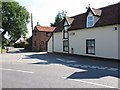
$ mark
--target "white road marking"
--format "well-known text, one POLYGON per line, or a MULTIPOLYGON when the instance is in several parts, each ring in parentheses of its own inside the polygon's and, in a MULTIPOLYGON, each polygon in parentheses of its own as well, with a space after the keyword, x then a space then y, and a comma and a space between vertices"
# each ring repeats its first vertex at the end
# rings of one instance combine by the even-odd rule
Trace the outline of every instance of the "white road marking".
POLYGON ((77 64, 72 66, 76 67, 80 67, 82 65, 77 64))
POLYGON ((76 62, 78 61, 66 61, 67 63, 76 62))
POLYGON ((72 64, 66 64, 66 65, 75 67, 88 68, 95 69, 104 70, 117 71, 119 70, 116 68, 110 68, 106 67, 94 66, 86 65, 74 64, 76 65, 72 64))
MULTIPOLYGON (((95 66, 86 65, 76 64, 66 64, 66 65, 75 67, 88 68, 94 69, 105 70, 114 71, 118 71, 118 69, 116 68, 105 67, 95 66)), ((60 61, 69 63, 72 62, 78 62, 76 61, 72 61, 64 60, 59 58, 55 58, 60 61)))
POLYGON ((60 61, 69 63, 74 62, 78 62, 76 61, 71 60, 67 61, 69 60, 64 60, 59 58, 55 58, 60 61))
POLYGON ((22 62, 23 55, 19 50, 19 52, 21 55, 18 61, 16 62, 22 62))
POLYGON ((57 60, 65 62, 63 59, 57 58, 56 57, 57 60))
POLYGON ((85 68, 89 68, 91 66, 87 65, 82 65, 79 67, 85 68))
POLYGON ((94 69, 98 68, 98 66, 91 66, 90 68, 94 69))
POLYGON ((1 70, 12 71, 20 72, 24 73, 28 73, 33 74, 34 72, 21 70, 16 70, 12 69, 0 68, 1 70))
POLYGON ((98 69, 104 70, 108 68, 109 67, 99 67, 98 65, 98 69))
POLYGON ((119 69, 115 68, 111 68, 107 70, 116 71, 119 69))
MULTIPOLYGON (((64 77, 62 77, 62 79, 75 81, 85 83, 95 85, 104 87, 111 88, 117 88, 117 87, 110 86, 101 84, 90 82, 81 80, 75 79, 71 79, 64 77)), ((118 88, 118 89, 119 89, 120 88, 118 88)))
POLYGON ((18 61, 16 62, 22 62, 23 55, 21 53, 21 55, 18 61))

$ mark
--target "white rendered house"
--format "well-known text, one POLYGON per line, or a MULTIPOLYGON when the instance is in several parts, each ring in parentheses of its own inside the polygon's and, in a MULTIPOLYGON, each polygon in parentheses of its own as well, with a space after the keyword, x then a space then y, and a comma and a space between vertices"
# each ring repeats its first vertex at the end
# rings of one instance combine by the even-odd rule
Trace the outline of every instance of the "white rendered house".
POLYGON ((105 58, 116 59, 120 59, 120 3, 119 3, 105 7, 97 9, 91 8, 89 7, 87 11, 87 12, 71 17, 65 17, 62 22, 58 25, 53 33, 53 34, 48 43, 48 52, 54 52, 61 53, 74 54, 78 55, 89 56, 105 58))

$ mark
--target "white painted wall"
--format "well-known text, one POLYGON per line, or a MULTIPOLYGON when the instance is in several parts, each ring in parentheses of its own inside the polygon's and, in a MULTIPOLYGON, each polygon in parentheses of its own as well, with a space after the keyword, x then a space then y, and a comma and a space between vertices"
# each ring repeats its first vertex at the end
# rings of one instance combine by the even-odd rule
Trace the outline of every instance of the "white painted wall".
MULTIPOLYGON (((120 50, 120 25, 118 26, 119 25, 114 25, 112 26, 100 27, 96 28, 77 30, 73 31, 69 31, 69 53, 77 54, 79 55, 83 55, 99 57, 109 58, 120 59, 120 54, 119 56, 120 50), (95 39, 95 55, 86 54, 86 39, 95 39), (114 27, 119 27, 118 30, 114 30, 114 27), (71 34, 70 36, 70 33, 75 33, 75 35, 71 34), (74 49, 73 53, 71 49, 72 48, 74 49)), ((58 33, 54 33, 54 52, 66 53, 64 52, 63 51, 63 33, 61 32, 56 32, 58 33)), ((48 52, 52 52, 52 38, 51 38, 48 43, 48 52)))
POLYGON ((54 33, 54 52, 63 52, 63 33, 61 32, 56 32, 58 33, 54 33))
POLYGON ((120 60, 120 25, 118 25, 118 56, 120 60))
POLYGON ((53 35, 48 42, 47 48, 49 49, 47 49, 48 51, 48 52, 52 53, 53 51, 53 45, 52 47, 53 41, 52 43, 53 35))
POLYGON ((80 30, 72 31, 70 32, 75 32, 75 35, 73 36, 69 36, 70 42, 69 40, 70 44, 70 48, 69 48, 70 53, 72 53, 71 50, 71 48, 74 48, 74 54, 83 55, 94 56, 98 57, 113 58, 118 59, 118 30, 112 30, 114 29, 112 28, 116 26, 109 26, 110 27, 106 26, 108 27, 93 28, 84 30, 80 30), (95 39, 95 55, 86 54, 86 39, 95 39))
POLYGON ((94 24, 98 23, 96 22, 101 18, 94 16, 94 17, 94 24))

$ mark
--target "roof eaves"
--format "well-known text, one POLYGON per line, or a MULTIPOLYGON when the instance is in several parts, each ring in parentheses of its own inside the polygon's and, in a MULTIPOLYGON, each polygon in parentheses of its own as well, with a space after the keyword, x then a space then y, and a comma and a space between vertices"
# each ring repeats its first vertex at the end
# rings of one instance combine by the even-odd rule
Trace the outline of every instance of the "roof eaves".
POLYGON ((95 16, 97 15, 93 9, 91 7, 91 10, 95 16))
POLYGON ((99 16, 100 17, 102 13, 102 10, 98 9, 91 8, 91 9, 95 16, 99 16))
POLYGON ((66 22, 67 20, 68 25, 70 25, 68 18, 69 17, 65 17, 66 22))

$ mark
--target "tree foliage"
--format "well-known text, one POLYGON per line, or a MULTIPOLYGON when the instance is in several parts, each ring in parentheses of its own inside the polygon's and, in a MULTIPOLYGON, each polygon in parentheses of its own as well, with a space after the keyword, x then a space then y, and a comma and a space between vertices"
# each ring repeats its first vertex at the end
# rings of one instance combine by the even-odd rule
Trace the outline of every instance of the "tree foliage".
POLYGON ((0 2, 0 28, 2 28, 2 2, 0 2))
POLYGON ((32 51, 32 36, 28 38, 25 40, 29 43, 27 45, 26 43, 24 49, 27 50, 32 51))
POLYGON ((30 17, 28 12, 25 8, 25 7, 20 6, 19 3, 14 1, 15 2, 3 2, 2 5, 2 27, 4 30, 2 33, 3 37, 7 31, 10 37, 10 40, 15 42, 17 40, 22 37, 25 37, 27 32, 28 32, 27 29, 27 24, 29 21, 29 19, 30 17))
POLYGON ((61 22, 66 15, 67 12, 65 11, 59 12, 61 11, 59 11, 55 18, 55 22, 54 23, 50 23, 50 26, 55 27, 61 22))

